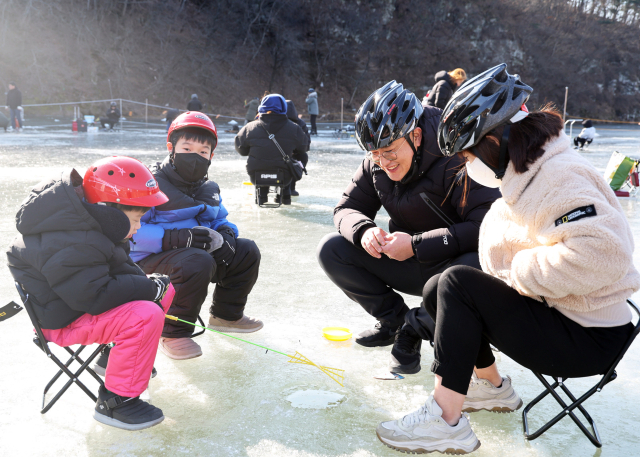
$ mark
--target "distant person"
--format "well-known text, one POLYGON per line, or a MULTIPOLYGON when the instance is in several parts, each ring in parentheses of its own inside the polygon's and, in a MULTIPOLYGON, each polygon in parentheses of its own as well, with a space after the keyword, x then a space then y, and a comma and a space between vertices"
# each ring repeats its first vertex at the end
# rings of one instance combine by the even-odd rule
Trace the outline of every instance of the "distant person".
POLYGON ((108 110, 104 117, 103 116, 100 120, 102 128, 106 130, 113 130, 120 120, 121 114, 117 106, 116 102, 111 102, 108 110), (109 126, 107 129, 107 125, 109 126))
POLYGON ((7 94, 7 100, 6 104, 10 112, 10 123, 11 127, 17 131, 21 132, 23 127, 22 122, 21 114, 19 109, 22 104, 22 96, 21 92, 12 81, 9 85, 9 90, 7 94))
POLYGON ((168 104, 164 106, 168 107, 167 108, 166 115, 166 131, 168 132, 171 125, 174 120, 180 115, 180 111, 176 108, 170 108, 168 104))
POLYGON ((260 102, 258 97, 256 97, 245 103, 244 108, 247 108, 244 125, 245 125, 249 122, 253 121, 256 117, 258 112, 258 107, 260 102))
POLYGON ((466 73, 462 68, 458 68, 450 72, 442 71, 436 73, 435 78, 436 83, 428 94, 426 101, 426 106, 433 106, 442 109, 444 109, 452 95, 463 82, 467 79, 466 73))
POLYGON ((584 127, 578 136, 574 138, 574 149, 583 149, 585 144, 591 144, 594 139, 596 135, 596 130, 593 126, 592 121, 587 119, 582 122, 583 127, 584 127))
POLYGON ((9 125, 9 120, 1 111, 0 114, 0 127, 4 128, 4 131, 7 132, 7 128, 9 125))
MULTIPOLYGON (((284 174, 284 179, 281 204, 291 205, 291 192, 290 185, 292 177, 280 151, 273 140, 269 139, 269 135, 273 134, 275 139, 286 155, 298 161, 306 160, 307 138, 300 126, 290 121, 287 117, 287 105, 284 97, 278 94, 271 94, 263 98, 258 109, 259 116, 257 120, 250 122, 241 129, 235 139, 235 149, 242 156, 248 156, 247 169, 251 182, 255 184, 255 178, 256 172, 272 172, 276 170, 282 170, 284 174)), ((257 198, 259 205, 267 202, 268 188, 257 187, 257 198)))
MULTIPOLYGON (((307 139, 306 151, 308 152, 310 148, 311 138, 306 123, 299 116, 297 112, 296 108, 294 104, 291 100, 286 100, 287 106, 287 115, 288 119, 295 123, 299 125, 303 131, 307 139)), ((308 154, 306 153, 302 154, 302 153, 297 155, 299 156, 301 161, 305 168, 308 162, 308 154)), ((291 196, 299 196, 299 192, 297 192, 295 188, 297 180, 292 180, 291 187, 291 196)))
POLYGON ((305 101, 308 107, 308 112, 310 116, 311 130, 310 135, 317 135, 317 131, 316 120, 319 114, 319 110, 317 96, 317 92, 312 87, 307 91, 309 92, 308 96, 305 101))
POLYGON ((203 109, 203 105, 198 98, 197 94, 192 94, 191 99, 188 103, 187 106, 187 110, 190 111, 202 111, 203 109))

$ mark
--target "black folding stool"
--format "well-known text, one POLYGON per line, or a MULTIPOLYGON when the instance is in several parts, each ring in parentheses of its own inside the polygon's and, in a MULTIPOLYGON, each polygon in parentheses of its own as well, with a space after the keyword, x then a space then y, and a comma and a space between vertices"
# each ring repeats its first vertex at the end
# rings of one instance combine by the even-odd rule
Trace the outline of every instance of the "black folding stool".
POLYGON ((523 411, 523 426, 525 438, 528 440, 536 439, 567 415, 571 418, 592 443, 598 448, 602 447, 601 439, 594 421, 582 405, 583 402, 592 396, 595 392, 600 392, 605 385, 617 378, 616 367, 627 351, 636 337, 640 332, 640 310, 634 302, 628 299, 627 302, 637 315, 639 319, 627 342, 622 349, 614 361, 598 383, 577 399, 570 391, 564 382, 568 378, 558 378, 554 377, 555 381, 552 385, 540 373, 534 372, 534 374, 547 389, 528 404, 523 411), (550 393, 564 409, 551 420, 534 432, 530 432, 527 415, 535 405, 550 393), (587 428, 577 417, 573 411, 576 408, 581 412, 591 426, 593 434, 587 428), (572 403, 568 406, 555 390, 558 386, 571 399, 572 403))
POLYGON ((282 197, 283 188, 286 184, 284 180, 284 172, 280 169, 275 169, 271 171, 256 171, 254 177, 253 182, 255 186, 255 203, 264 208, 277 208, 281 206, 282 202, 282 197), (267 201, 261 203, 259 200, 259 189, 263 189, 267 194, 267 201), (268 193, 275 193, 276 197, 273 203, 268 202, 268 193))
POLYGON ((49 349, 48 342, 44 336, 40 325, 36 316, 29 298, 29 295, 18 282, 14 282, 26 310, 35 329, 37 336, 33 338, 33 341, 60 369, 44 388, 41 414, 45 414, 57 401, 74 382, 91 398, 93 402, 97 402, 97 398, 79 379, 79 375, 86 370, 92 377, 98 381, 101 386, 104 386, 104 381, 88 366, 100 353, 107 345, 102 343, 85 361, 79 356, 86 346, 81 345, 75 352, 68 347, 63 347, 71 356, 67 362, 63 364, 49 349), (64 372, 70 378, 61 389, 55 395, 49 402, 45 404, 47 392, 64 372), (81 366, 75 373, 69 370, 69 367, 74 360, 78 362, 81 366))

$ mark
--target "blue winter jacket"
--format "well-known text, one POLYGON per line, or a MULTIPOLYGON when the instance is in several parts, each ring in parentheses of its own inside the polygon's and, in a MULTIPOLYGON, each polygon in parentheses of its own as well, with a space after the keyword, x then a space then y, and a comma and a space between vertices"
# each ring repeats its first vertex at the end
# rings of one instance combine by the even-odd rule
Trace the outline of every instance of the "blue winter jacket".
POLYGON ((134 237, 134 241, 131 246, 131 257, 136 263, 152 254, 162 252, 162 240, 166 229, 173 229, 192 228, 196 226, 205 226, 216 230, 225 225, 233 229, 236 237, 239 235, 237 227, 226 219, 228 212, 222 204, 219 185, 205 178, 197 183, 190 183, 182 179, 175 170, 167 157, 164 161, 151 167, 151 171, 158 183, 160 188, 169 198, 168 202, 152 209, 145 214, 141 220, 142 226, 134 237))

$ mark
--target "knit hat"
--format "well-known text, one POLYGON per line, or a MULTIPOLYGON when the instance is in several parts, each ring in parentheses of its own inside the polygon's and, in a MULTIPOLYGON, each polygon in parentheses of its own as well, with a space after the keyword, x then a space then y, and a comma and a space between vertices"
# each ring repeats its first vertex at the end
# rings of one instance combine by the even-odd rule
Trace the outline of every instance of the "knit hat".
POLYGON ((592 127, 592 121, 588 119, 587 119, 583 121, 582 124, 585 128, 589 128, 592 127))
POLYGON ((198 97, 197 94, 192 94, 191 97, 193 99, 197 98, 198 97))
POLYGON ((264 97, 261 102, 258 108, 259 113, 263 114, 269 111, 278 114, 287 114, 287 105, 285 100, 283 96, 278 94, 271 94, 264 97))
POLYGON ((309 88, 308 91, 309 93, 314 92, 315 92, 315 89, 313 88, 309 88))

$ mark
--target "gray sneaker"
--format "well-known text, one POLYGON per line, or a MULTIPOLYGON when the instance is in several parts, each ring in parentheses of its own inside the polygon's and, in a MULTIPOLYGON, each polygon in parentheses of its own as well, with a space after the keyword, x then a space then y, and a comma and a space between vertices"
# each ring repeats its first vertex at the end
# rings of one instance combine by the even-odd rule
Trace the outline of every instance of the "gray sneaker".
POLYGON ((396 450, 408 453, 427 453, 437 451, 442 453, 457 454, 466 454, 474 451, 480 447, 480 442, 471 428, 468 416, 463 413, 457 425, 453 426, 448 425, 441 416, 443 412, 431 394, 423 406, 418 410, 398 420, 379 423, 376 432, 378 437, 385 445, 396 450))
POLYGON ((512 386, 510 377, 502 378, 502 386, 498 388, 494 386, 491 382, 485 379, 479 379, 474 372, 472 376, 462 410, 466 412, 474 412, 484 410, 493 412, 506 413, 513 412, 522 407, 523 402, 515 391, 512 386))
POLYGON ((251 333, 260 330, 264 325, 262 321, 245 315, 240 319, 233 321, 226 320, 210 315, 208 326, 210 328, 221 332, 232 333, 251 333))

